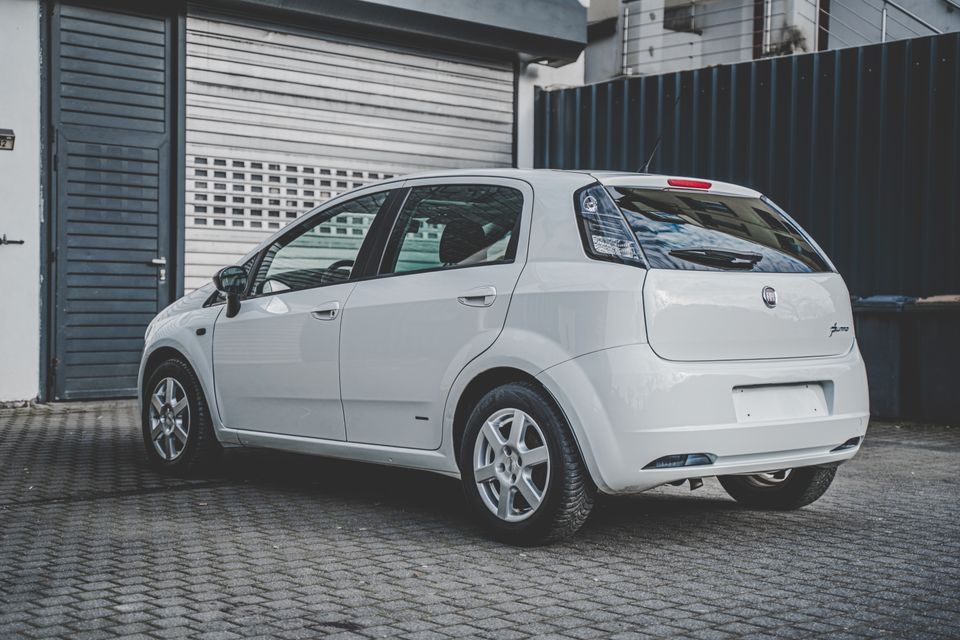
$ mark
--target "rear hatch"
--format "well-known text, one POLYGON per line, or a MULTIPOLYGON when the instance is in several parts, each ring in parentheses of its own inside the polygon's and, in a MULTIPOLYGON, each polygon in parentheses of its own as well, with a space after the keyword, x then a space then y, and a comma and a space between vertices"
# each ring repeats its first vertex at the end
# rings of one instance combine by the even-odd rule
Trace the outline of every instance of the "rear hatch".
POLYGON ((698 181, 660 178, 664 185, 650 184, 652 176, 640 181, 624 184, 624 177, 605 185, 636 237, 649 269, 644 286, 645 318, 650 346, 661 358, 682 361, 704 361, 835 356, 848 353, 854 341, 849 295, 842 279, 808 235, 781 210, 759 194, 741 188, 698 181))
POLYGON ((645 314, 650 345, 659 356, 669 360, 692 361, 810 357, 847 354, 853 343, 852 318, 845 285, 838 274, 812 274, 801 276, 793 274, 713 273, 652 269, 645 280, 644 289, 645 314), (768 286, 776 292, 777 303, 771 309, 764 300, 763 291, 768 286))

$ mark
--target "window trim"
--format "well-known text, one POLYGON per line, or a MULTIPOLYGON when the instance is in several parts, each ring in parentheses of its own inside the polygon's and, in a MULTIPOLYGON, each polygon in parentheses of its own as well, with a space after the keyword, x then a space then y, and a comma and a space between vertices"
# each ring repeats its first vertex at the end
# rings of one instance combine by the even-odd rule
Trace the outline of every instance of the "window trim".
MULTIPOLYGON (((520 259, 521 243, 529 234, 536 196, 533 185, 525 179, 509 176, 473 175, 467 173, 460 175, 439 176, 430 178, 394 179, 389 182, 370 186, 356 192, 347 192, 317 207, 292 224, 271 236, 265 245, 256 252, 251 272, 256 272, 265 253, 273 243, 283 238, 297 227, 306 224, 315 216, 337 205, 353 199, 384 191, 392 192, 377 215, 358 253, 358 260, 347 282, 352 283, 460 269, 514 264, 520 259), (523 203, 516 232, 511 240, 515 245, 512 258, 508 260, 408 272, 383 274, 380 269, 387 243, 408 195, 413 188, 440 184, 502 186, 519 190, 522 196, 523 203)), ((246 290, 240 299, 245 300, 259 299, 268 296, 292 293, 288 291, 273 292, 254 296, 249 295, 254 281, 250 277, 246 290)), ((306 291, 344 283, 332 283, 295 291, 306 291)))
POLYGON ((336 199, 327 203, 317 210, 304 216, 302 220, 288 227, 262 247, 256 254, 252 268, 249 274, 246 288, 240 300, 252 300, 277 295, 319 289, 364 279, 357 271, 365 271, 369 264, 369 256, 377 245, 377 237, 382 231, 383 224, 379 221, 392 219, 396 213, 396 202, 398 194, 403 192, 402 184, 393 184, 384 189, 377 189, 363 192, 352 197, 336 199), (378 211, 359 249, 350 277, 345 281, 295 289, 256 294, 252 294, 256 276, 269 249, 277 243, 299 233, 306 233, 300 229, 309 225, 318 226, 331 218, 324 218, 324 214, 340 205, 362 198, 378 194, 383 192, 387 193, 386 198, 378 211))
MULTIPOLYGON (((394 213, 392 224, 380 251, 380 257, 375 275, 365 279, 384 278, 438 272, 515 263, 519 247, 520 234, 523 227, 524 213, 527 203, 527 195, 524 190, 514 186, 491 181, 479 180, 472 182, 449 181, 445 180, 436 182, 426 181, 420 184, 405 186, 402 200, 394 213), (461 186, 466 187, 479 186, 508 188, 518 192, 521 197, 520 213, 518 217, 505 253, 505 258, 500 260, 451 266, 441 265, 436 267, 400 272, 393 271, 385 272, 385 261, 388 254, 387 250, 394 235, 404 208, 413 189, 432 186, 461 186)), ((397 249, 402 247, 402 241, 397 249)))

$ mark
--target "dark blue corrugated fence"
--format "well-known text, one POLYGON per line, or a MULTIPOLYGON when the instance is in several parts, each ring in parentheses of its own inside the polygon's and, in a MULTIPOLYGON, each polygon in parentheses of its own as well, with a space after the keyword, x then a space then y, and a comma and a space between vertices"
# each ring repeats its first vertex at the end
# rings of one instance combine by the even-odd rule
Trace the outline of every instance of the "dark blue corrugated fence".
POLYGON ((751 186, 769 195, 808 229, 834 260, 854 295, 895 294, 918 296, 960 293, 960 33, 862 47, 771 59, 656 76, 626 78, 580 88, 537 92, 536 163, 539 167, 637 170, 646 160, 660 131, 663 143, 652 164, 651 172, 712 178, 751 186))

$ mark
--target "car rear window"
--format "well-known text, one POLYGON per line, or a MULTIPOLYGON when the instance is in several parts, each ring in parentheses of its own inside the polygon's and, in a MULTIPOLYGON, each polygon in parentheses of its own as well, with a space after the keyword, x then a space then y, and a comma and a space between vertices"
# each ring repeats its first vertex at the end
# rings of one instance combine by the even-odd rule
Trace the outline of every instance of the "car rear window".
POLYGON ((651 268, 702 270, 735 270, 766 272, 821 272, 830 270, 829 264, 794 224, 763 199, 748 197, 618 186, 607 189, 620 208, 639 243, 651 268))

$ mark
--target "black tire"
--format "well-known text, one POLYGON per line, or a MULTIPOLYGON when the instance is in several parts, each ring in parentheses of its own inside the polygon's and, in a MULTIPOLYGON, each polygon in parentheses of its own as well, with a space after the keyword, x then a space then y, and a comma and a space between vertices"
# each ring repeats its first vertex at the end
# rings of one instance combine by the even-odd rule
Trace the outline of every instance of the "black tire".
POLYGON ((794 510, 810 504, 820 498, 830 486, 836 474, 837 466, 815 466, 792 469, 784 479, 773 484, 766 485, 750 476, 720 476, 719 481, 730 496, 740 503, 751 508, 769 510, 794 510))
POLYGON ((566 419, 551 398, 535 383, 517 382, 501 386, 484 395, 473 409, 468 419, 461 444, 459 458, 463 488, 470 508, 487 531, 499 541, 525 546, 549 543, 571 536, 583 525, 593 506, 596 488, 583 462, 578 448, 566 419), (549 458, 549 475, 544 466, 543 477, 549 476, 540 504, 526 519, 516 522, 508 522, 491 511, 484 502, 474 475, 474 456, 478 438, 482 438, 481 430, 485 422, 500 410, 519 409, 531 417, 542 434, 549 458))
POLYGON ((147 456, 152 466, 161 471, 173 475, 194 475, 202 471, 209 471, 222 453, 222 447, 216 437, 210 416, 208 406, 199 381, 193 369, 183 360, 174 358, 165 361, 149 373, 144 390, 143 406, 141 418, 142 434, 147 456), (151 404, 153 394, 160 384, 168 378, 174 379, 186 394, 189 416, 186 443, 175 441, 182 448, 174 459, 166 459, 158 452, 151 434, 151 404))

